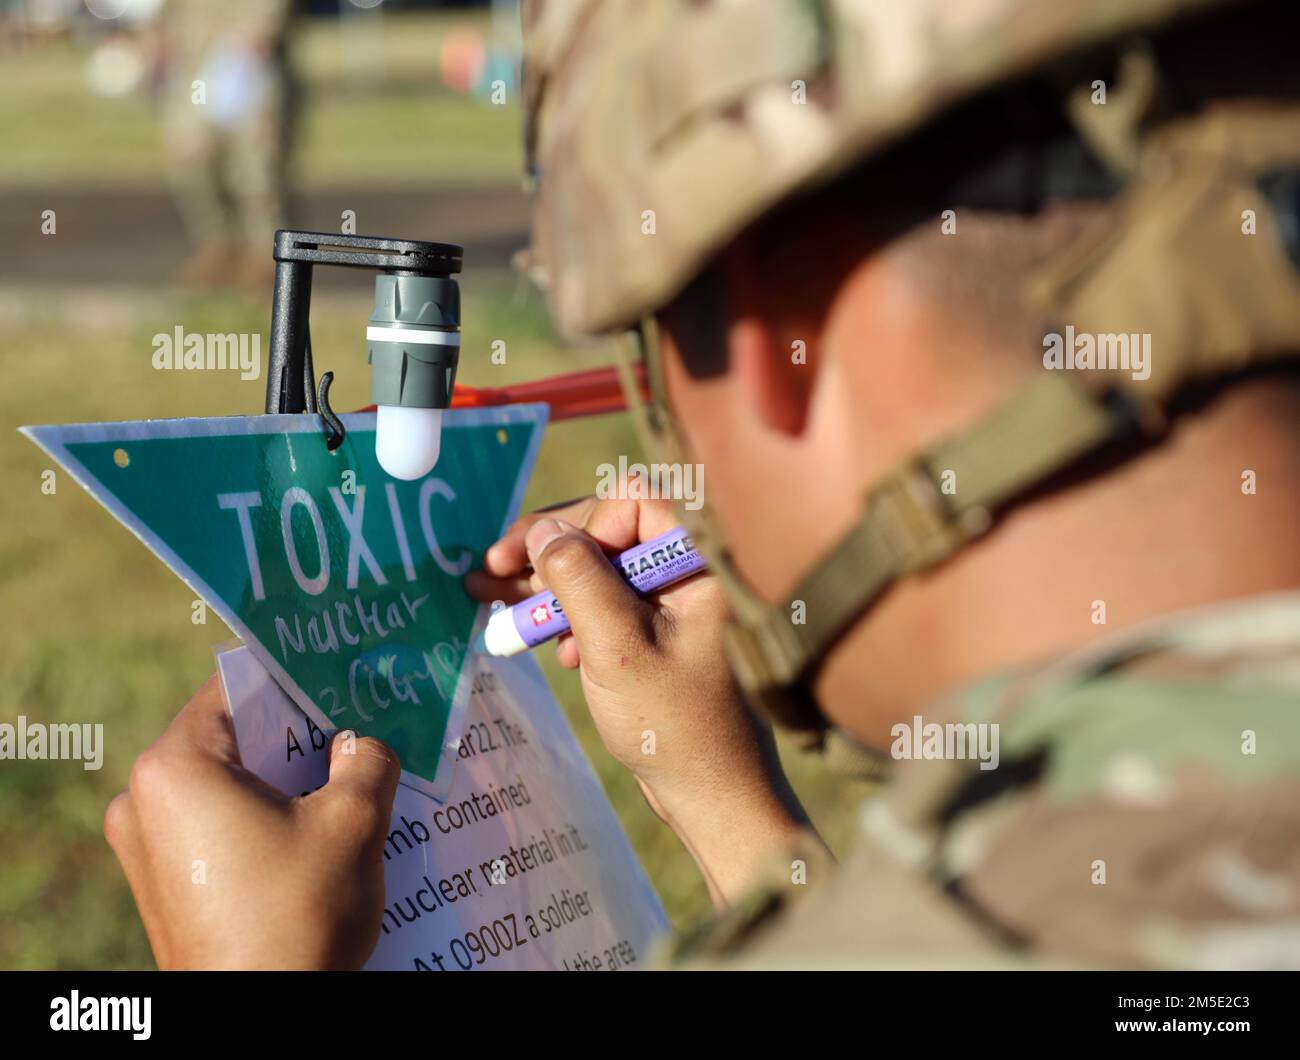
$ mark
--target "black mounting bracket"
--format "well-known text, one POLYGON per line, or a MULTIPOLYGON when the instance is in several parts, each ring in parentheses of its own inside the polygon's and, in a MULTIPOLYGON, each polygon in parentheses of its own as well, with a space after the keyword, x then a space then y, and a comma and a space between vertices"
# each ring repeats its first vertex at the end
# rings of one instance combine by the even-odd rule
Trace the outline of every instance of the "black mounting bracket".
POLYGON ((309 323, 313 268, 317 264, 367 269, 383 273, 446 277, 461 272, 464 248, 452 244, 279 229, 275 235, 273 256, 276 261, 265 408, 266 413, 318 413, 325 422, 331 451, 342 442, 346 432, 329 404, 328 393, 334 374, 326 371, 317 389, 313 370, 309 323))

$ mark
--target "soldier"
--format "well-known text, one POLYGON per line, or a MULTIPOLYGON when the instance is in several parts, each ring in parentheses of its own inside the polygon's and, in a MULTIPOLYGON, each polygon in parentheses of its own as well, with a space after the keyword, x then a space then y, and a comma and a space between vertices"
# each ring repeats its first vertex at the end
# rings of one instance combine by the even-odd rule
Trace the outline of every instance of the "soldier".
POLYGON ((1282 4, 988 2, 573 5, 539 0, 525 8, 527 102, 537 191, 534 261, 560 325, 576 334, 637 327, 654 397, 643 419, 669 461, 699 461, 709 474, 704 519, 685 509, 731 603, 726 655, 750 702, 815 745, 887 778, 859 814, 857 845, 837 873, 822 868, 760 734, 747 737, 740 706, 721 689, 705 587, 683 586, 654 605, 636 601, 598 558, 670 523, 670 515, 590 502, 525 518, 489 555, 480 595, 513 597, 510 579, 529 573, 558 596, 574 627, 560 661, 581 666, 587 699, 603 735, 695 857, 725 911, 715 926, 678 946, 678 959, 743 966, 1076 964, 1170 966, 1300 964, 1300 553, 1293 528, 1300 509, 1300 76, 1277 39, 1295 38, 1296 13, 1282 4), (759 856, 793 838, 804 841, 762 870, 759 856), (637 753, 641 730, 657 731, 655 758, 637 753))
MULTIPOLYGON (((668 462, 697 461, 709 470, 703 512, 683 511, 714 569, 644 602, 623 583, 604 556, 665 530, 679 518, 665 502, 591 499, 520 519, 468 584, 478 597, 516 599, 545 584, 573 623, 556 652, 576 668, 601 737, 695 858, 719 907, 718 920, 675 945, 666 962, 734 967, 961 966, 1264 966, 1300 964, 1300 389, 1300 77, 1287 52, 1299 23, 1291 4, 1171 0, 973 0, 708 3, 536 2, 524 7, 529 147, 538 182, 533 263, 563 329, 589 335, 634 327, 653 391, 639 418, 668 462), (857 815, 855 843, 834 867, 781 774, 767 717, 880 783, 857 815)), ((193 776, 193 733, 218 715, 211 690, 192 702, 105 821, 154 936, 166 938, 169 964, 271 959, 276 941, 225 951, 150 871, 176 830, 197 827, 174 803, 219 815, 234 786, 193 776)), ((347 960, 379 924, 372 877, 363 898, 323 917, 319 944, 294 958, 347 960)), ((352 769, 349 805, 382 830, 392 767, 375 758, 352 769)), ((312 853, 326 881, 365 875, 343 842, 312 853)), ((256 907, 260 866, 235 847, 222 855, 256 907)), ((245 843, 264 829, 239 816, 245 843)))
POLYGON ((293 132, 298 92, 286 52, 293 0, 245 0, 217 5, 203 0, 168 0, 162 18, 169 65, 168 87, 163 112, 164 138, 170 165, 170 181, 195 250, 178 272, 181 282, 198 286, 243 284, 260 291, 270 281, 273 270, 267 251, 276 228, 284 224, 286 163, 293 132))

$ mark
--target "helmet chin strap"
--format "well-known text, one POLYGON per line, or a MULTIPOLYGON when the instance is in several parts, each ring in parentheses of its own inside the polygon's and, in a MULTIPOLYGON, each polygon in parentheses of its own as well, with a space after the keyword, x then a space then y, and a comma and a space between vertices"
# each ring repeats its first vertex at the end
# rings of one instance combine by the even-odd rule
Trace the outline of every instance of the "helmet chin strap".
MULTIPOLYGON (((1026 292, 1045 320, 1067 324, 1053 336, 1092 336, 1094 354, 1068 360, 1075 370, 1044 370, 1004 404, 960 436, 934 446, 889 473, 866 493, 860 519, 814 564, 787 599, 775 606, 760 599, 742 579, 707 508, 682 515, 726 588, 734 616, 725 643, 736 679, 751 702, 812 745, 820 745, 830 727, 810 690, 817 669, 838 640, 895 581, 941 564, 991 526, 997 515, 1049 480, 1103 449, 1134 452, 1164 434, 1166 407, 1185 387, 1251 368, 1300 359, 1300 259, 1286 243, 1300 231, 1300 202, 1279 203, 1277 174, 1300 175, 1300 106, 1238 102, 1167 123, 1144 139, 1141 159, 1108 224, 1049 264, 1026 292), (1119 340, 1145 342, 1150 353, 1141 372, 1097 357, 1098 348, 1114 354, 1119 340), (1242 226, 1247 215, 1254 221, 1250 235, 1242 226)), ((652 403, 647 408, 629 388, 629 400, 651 448, 662 447, 666 458, 679 461, 686 453, 667 407, 653 320, 643 325, 652 403)))
POLYGON ((811 697, 810 681, 818 665, 849 628, 896 580, 936 567, 990 527, 995 513, 1012 499, 1090 453, 1139 431, 1143 423, 1155 422, 1117 390, 1091 391, 1064 373, 1040 376, 965 435, 937 446, 889 474, 867 493, 860 518, 804 577, 786 601, 776 607, 760 603, 749 592, 726 636, 727 652, 738 682, 753 700, 785 725, 815 735, 827 726, 811 697))

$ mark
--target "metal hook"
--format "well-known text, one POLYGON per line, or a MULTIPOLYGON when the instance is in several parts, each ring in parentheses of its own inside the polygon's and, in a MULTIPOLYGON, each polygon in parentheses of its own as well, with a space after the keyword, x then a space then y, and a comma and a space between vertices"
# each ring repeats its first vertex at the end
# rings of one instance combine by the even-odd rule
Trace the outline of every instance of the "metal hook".
POLYGON ((329 451, 333 452, 341 445, 346 436, 346 430, 343 424, 330 405, 328 396, 328 392, 333 379, 333 371, 327 371, 320 378, 317 396, 318 412, 325 424, 327 433, 327 447, 329 451))

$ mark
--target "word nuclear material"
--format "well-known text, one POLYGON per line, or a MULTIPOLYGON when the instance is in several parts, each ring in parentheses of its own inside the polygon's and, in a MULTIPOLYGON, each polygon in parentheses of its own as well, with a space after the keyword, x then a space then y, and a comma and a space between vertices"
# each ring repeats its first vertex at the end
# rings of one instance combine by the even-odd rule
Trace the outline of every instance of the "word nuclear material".
POLYGON ((524 405, 446 412, 441 456, 434 473, 415 481, 394 480, 379 467, 374 454, 375 414, 345 415, 346 440, 334 453, 328 450, 315 415, 281 415, 22 428, 177 573, 242 639, 299 708, 324 730, 347 728, 385 740, 401 757, 403 782, 438 799, 447 793, 451 771, 442 746, 459 735, 471 681, 466 662, 488 611, 465 595, 460 579, 517 514, 545 424, 546 406, 524 405))

